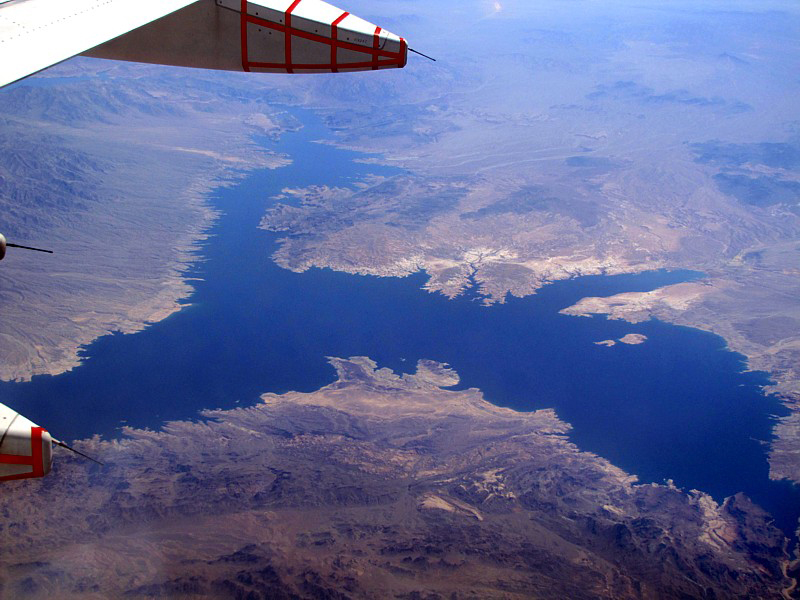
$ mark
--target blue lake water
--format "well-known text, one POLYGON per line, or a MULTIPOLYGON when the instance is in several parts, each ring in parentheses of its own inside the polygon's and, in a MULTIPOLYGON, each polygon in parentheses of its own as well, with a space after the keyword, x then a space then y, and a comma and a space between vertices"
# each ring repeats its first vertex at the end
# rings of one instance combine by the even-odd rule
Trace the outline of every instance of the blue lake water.
POLYGON ((273 264, 276 235, 255 228, 264 212, 280 189, 314 184, 345 185, 369 173, 391 174, 392 170, 353 161, 363 156, 311 141, 328 135, 310 115, 301 115, 306 128, 264 145, 289 154, 295 161, 291 167, 254 173, 239 185, 221 190, 213 202, 223 213, 201 251, 203 259, 191 274, 202 278, 184 310, 136 335, 108 335, 86 347, 84 365, 61 376, 39 376, 29 383, 0 383, 0 399, 64 439, 117 435, 120 425, 157 428, 166 420, 193 418, 202 408, 225 408, 256 402, 261 392, 311 391, 331 382, 335 374, 324 357, 365 355, 397 371, 412 371, 419 357, 448 362, 463 377, 459 388, 479 387, 492 403, 524 410, 551 407, 574 428, 570 437, 580 448, 598 453, 647 482, 673 479, 678 486, 705 490, 718 499, 742 490, 772 513, 786 534, 793 532, 800 514, 800 491, 786 482, 769 482, 765 442, 770 439, 773 414, 783 414, 780 404, 759 391, 768 380, 763 373, 743 373, 742 357, 725 350, 723 339, 701 331, 654 322, 639 324, 558 315, 558 311, 583 297, 647 290, 700 276, 695 273, 658 271, 637 275, 584 277, 547 286, 534 296, 486 308, 474 292, 453 300, 419 290, 426 277, 388 278, 353 276, 319 268, 297 275, 273 264), (634 331, 650 338, 642 345, 597 346, 593 342, 621 337, 634 331))

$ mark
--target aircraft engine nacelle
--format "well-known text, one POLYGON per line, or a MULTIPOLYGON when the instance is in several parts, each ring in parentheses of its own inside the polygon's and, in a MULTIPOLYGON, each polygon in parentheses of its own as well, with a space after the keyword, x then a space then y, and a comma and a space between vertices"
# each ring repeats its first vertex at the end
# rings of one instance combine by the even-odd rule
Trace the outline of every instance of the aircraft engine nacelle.
POLYGON ((43 477, 50 472, 52 465, 52 451, 53 441, 49 433, 12 409, 0 403, 0 481, 43 477))
POLYGON ((2 260, 5 256, 6 252, 7 242, 5 236, 2 234, 0 234, 0 260, 2 260))
POLYGON ((223 70, 287 73, 314 73, 359 71, 405 67, 408 49, 405 39, 320 0, 201 0, 195 3, 88 51, 84 55, 102 58, 223 70))

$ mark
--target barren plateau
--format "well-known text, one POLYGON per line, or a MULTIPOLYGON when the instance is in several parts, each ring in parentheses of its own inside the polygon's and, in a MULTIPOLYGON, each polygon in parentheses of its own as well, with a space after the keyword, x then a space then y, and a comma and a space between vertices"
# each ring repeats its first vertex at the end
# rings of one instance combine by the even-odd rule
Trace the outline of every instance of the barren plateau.
POLYGON ((729 598, 776 597, 793 586, 783 537, 762 511, 738 494, 720 505, 705 494, 664 485, 644 485, 598 456, 582 452, 564 438, 569 427, 548 410, 519 413, 487 403, 479 390, 449 391, 459 377, 444 364, 421 360, 415 373, 399 376, 364 357, 330 360, 339 375, 335 382, 312 393, 267 394, 257 406, 228 411, 208 411, 201 422, 171 422, 159 431, 129 430, 117 441, 86 440, 79 449, 105 458, 104 468, 61 455, 59 470, 44 480, 11 483, 0 500, 3 515, 0 575, 3 596, 40 598, 173 597, 348 598, 729 598))

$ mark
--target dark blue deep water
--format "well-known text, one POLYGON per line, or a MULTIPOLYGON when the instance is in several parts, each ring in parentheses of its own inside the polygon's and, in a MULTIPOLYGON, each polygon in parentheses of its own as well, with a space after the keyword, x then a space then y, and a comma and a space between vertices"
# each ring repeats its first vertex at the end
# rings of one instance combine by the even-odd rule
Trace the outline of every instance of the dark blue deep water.
POLYGON ((701 331, 654 322, 633 325, 623 322, 562 316, 557 311, 587 296, 646 290, 697 277, 697 273, 657 271, 638 275, 584 277, 547 286, 538 295, 484 308, 474 292, 454 301, 419 290, 426 277, 421 274, 401 279, 355 276, 317 269, 299 275, 279 268, 270 260, 277 236, 255 228, 273 196, 283 188, 315 184, 344 185, 369 173, 392 173, 387 169, 352 161, 360 155, 311 142, 327 135, 309 115, 302 115, 306 128, 265 145, 290 154, 296 162, 288 168, 255 173, 234 188, 222 189, 213 203, 224 213, 201 250, 202 259, 192 274, 202 278, 186 309, 136 335, 108 335, 86 347, 84 365, 62 376, 37 376, 32 382, 0 384, 0 399, 64 439, 116 435, 121 424, 157 429, 164 421, 196 417, 198 410, 254 403, 263 392, 311 391, 331 382, 334 373, 324 357, 366 355, 395 370, 411 371, 419 357, 447 362, 462 375, 461 387, 480 387, 490 402, 523 410, 551 407, 574 428, 570 438, 582 449, 595 452, 646 481, 673 479, 678 486, 705 490, 718 499, 742 490, 770 511, 787 534, 795 528, 800 510, 800 492, 788 484, 769 481, 764 442, 770 439, 773 414, 782 414, 780 404, 759 391, 768 380, 763 373, 743 373, 742 356, 726 351, 723 339, 701 331), (594 342, 633 332, 645 334, 650 339, 639 346, 598 347, 594 342))

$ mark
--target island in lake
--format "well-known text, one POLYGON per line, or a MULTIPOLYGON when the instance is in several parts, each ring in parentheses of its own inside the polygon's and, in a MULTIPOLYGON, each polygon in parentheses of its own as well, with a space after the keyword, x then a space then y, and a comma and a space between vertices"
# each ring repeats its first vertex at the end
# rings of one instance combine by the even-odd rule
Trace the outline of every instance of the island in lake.
POLYGON ((616 340, 611 339, 594 342, 598 345, 610 347, 616 345, 618 342, 629 345, 636 345, 644 343, 647 339, 646 335, 634 333, 630 333, 616 340))

